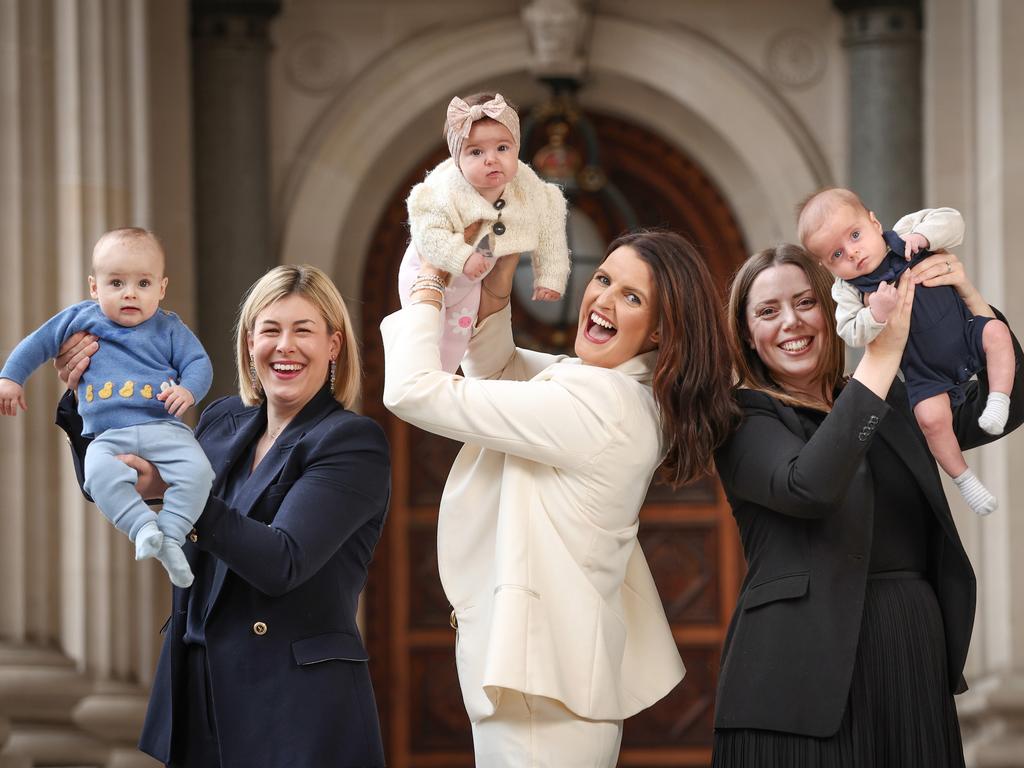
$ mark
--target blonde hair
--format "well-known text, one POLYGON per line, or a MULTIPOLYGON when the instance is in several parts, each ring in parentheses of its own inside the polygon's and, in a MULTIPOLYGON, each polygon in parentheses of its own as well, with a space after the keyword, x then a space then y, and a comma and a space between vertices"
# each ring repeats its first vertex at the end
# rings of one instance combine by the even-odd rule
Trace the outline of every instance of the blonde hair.
POLYGON ((361 366, 358 347, 347 308, 333 281, 320 269, 307 265, 281 265, 270 270, 252 285, 246 294, 241 305, 236 326, 237 352, 236 358, 240 397, 246 405, 260 404, 264 398, 263 391, 250 380, 250 356, 248 348, 248 336, 253 332, 257 316, 270 305, 290 295, 298 295, 307 300, 317 308, 325 322, 329 335, 339 331, 344 339, 338 358, 333 396, 344 408, 351 408, 361 395, 361 366))
POLYGON ((844 382, 845 346, 836 331, 835 305, 831 295, 832 276, 801 246, 786 243, 760 251, 748 258, 735 274, 731 283, 727 321, 734 365, 738 386, 762 392, 792 406, 800 406, 823 410, 831 406, 835 392, 844 382), (824 331, 817 337, 823 348, 814 374, 821 384, 820 399, 787 392, 773 379, 770 371, 751 344, 747 313, 750 290, 757 277, 768 268, 791 263, 806 274, 822 315, 824 331))
POLYGON ((161 261, 161 274, 165 270, 166 256, 163 246, 158 237, 152 232, 146 229, 138 227, 124 227, 111 230, 101 235, 94 246, 92 253, 91 270, 95 273, 97 256, 106 249, 118 246, 131 245, 140 242, 145 242, 151 245, 159 256, 161 261))
POLYGON ((798 207, 797 235, 802 245, 806 248, 808 238, 821 227, 827 217, 838 208, 845 206, 852 208, 856 212, 865 214, 869 212, 859 196, 849 189, 838 187, 827 187, 817 191, 804 200, 798 207))

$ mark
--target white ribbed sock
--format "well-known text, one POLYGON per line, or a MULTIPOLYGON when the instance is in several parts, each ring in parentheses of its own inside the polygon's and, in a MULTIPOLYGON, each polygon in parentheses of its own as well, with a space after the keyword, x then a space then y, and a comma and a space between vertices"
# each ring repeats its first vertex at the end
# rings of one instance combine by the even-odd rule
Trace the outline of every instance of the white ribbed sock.
POLYGON ((978 515, 986 515, 996 510, 998 506, 998 501, 988 490, 968 467, 963 474, 953 479, 970 508, 978 515))
POLYGON ((1008 395, 1000 392, 991 392, 988 396, 985 409, 978 420, 979 426, 986 432, 993 435, 1002 434, 1008 418, 1010 399, 1008 395))

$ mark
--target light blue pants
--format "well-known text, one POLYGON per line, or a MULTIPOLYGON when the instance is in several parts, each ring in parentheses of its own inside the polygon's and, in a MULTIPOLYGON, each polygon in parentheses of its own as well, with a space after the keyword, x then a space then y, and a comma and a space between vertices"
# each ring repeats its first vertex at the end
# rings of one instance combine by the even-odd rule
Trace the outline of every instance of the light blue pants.
POLYGON ((206 505, 214 475, 208 460, 189 427, 181 422, 167 420, 151 422, 129 427, 106 430, 94 439, 87 449, 84 469, 86 490, 106 517, 134 542, 137 533, 146 523, 155 522, 166 538, 181 545, 206 505), (138 472, 115 458, 119 454, 135 454, 155 465, 169 487, 165 493, 162 512, 158 515, 146 505, 135 489, 138 472))

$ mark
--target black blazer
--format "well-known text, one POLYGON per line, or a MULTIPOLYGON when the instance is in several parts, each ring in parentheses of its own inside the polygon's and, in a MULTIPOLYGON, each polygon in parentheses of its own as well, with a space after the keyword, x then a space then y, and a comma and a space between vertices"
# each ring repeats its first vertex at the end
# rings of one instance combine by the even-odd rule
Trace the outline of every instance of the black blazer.
MULTIPOLYGON (((873 483, 865 458, 872 439, 884 439, 906 463, 908 478, 916 478, 939 523, 929 546, 930 580, 936 591, 944 622, 949 680, 956 693, 966 689, 962 676, 973 625, 976 596, 975 576, 953 521, 934 460, 912 414, 903 382, 895 380, 885 402, 854 379, 841 392, 830 414, 813 434, 807 434, 794 410, 764 393, 740 389, 736 395, 745 415, 740 427, 716 455, 716 465, 740 531, 748 568, 724 645, 716 705, 715 727, 765 729, 817 737, 829 737, 838 731, 847 701, 859 635, 873 531, 873 483)), ((964 450, 996 440, 976 424, 989 392, 985 373, 965 387, 967 400, 954 410, 954 429, 964 450)), ((1015 338, 1016 370, 1007 434, 1024 422, 1024 356, 1015 338)))
MULTIPOLYGON (((207 605, 205 631, 214 712, 223 768, 384 766, 383 750, 365 651, 355 622, 357 601, 385 519, 390 490, 389 451, 382 429, 372 420, 344 410, 324 389, 291 421, 251 477, 236 508, 229 507, 219 498, 229 469, 267 424, 263 407, 245 407, 236 396, 217 400, 204 411, 195 433, 217 474, 209 501, 196 525, 196 543, 186 542, 185 551, 198 580, 202 569, 214 569, 207 605)), ((166 763, 172 759, 173 732, 185 722, 182 709, 186 668, 184 636, 190 589, 175 589, 140 744, 141 750, 166 763)))

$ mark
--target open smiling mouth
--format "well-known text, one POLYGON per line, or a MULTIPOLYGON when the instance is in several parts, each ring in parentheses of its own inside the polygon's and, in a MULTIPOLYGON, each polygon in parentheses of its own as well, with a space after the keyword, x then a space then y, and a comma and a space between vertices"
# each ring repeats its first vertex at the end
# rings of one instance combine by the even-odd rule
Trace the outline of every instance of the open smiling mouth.
POLYGON ((811 337, 803 337, 799 339, 788 340, 779 345, 782 350, 789 352, 800 352, 806 349, 811 344, 811 337))
POLYGON ((590 341, 601 344, 606 342, 615 336, 617 332, 617 328, 610 322, 595 312, 591 312, 587 320, 586 327, 584 333, 590 341))

